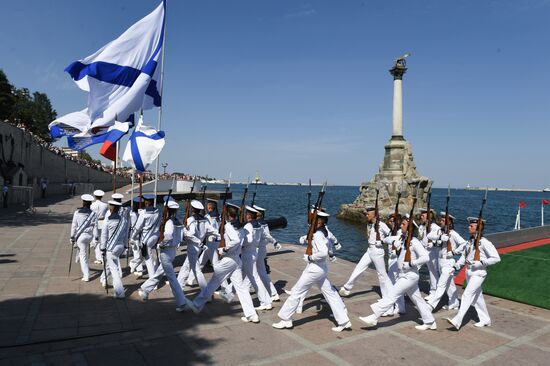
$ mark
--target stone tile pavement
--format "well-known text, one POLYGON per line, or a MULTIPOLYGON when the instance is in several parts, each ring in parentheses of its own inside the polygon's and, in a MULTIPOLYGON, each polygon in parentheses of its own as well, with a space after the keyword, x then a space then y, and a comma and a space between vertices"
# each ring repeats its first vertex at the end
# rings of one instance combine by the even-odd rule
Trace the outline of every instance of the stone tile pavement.
MULTIPOLYGON (((550 311, 489 296, 487 302, 493 321, 493 327, 480 329, 472 327, 474 314, 460 332, 450 330, 441 318, 450 314, 444 310, 437 311, 438 330, 422 332, 415 330, 418 314, 411 304, 407 316, 382 319, 377 328, 367 330, 357 318, 370 313, 369 305, 379 298, 375 271, 368 270, 356 284, 353 295, 344 299, 353 324, 353 330, 335 334, 330 328, 335 325, 329 316, 330 312, 320 301, 321 296, 316 288, 310 292, 301 315, 295 315, 294 330, 275 330, 271 326, 282 303, 275 303, 275 310, 261 312, 260 324, 245 324, 240 320, 241 312, 238 302, 227 304, 216 298, 200 315, 176 313, 169 286, 162 286, 145 304, 139 300, 137 289, 143 280, 128 274, 123 259, 127 296, 126 300, 116 300, 106 295, 98 280, 100 267, 92 264, 92 282, 81 283, 79 266, 73 263, 71 275, 67 273, 70 250, 68 236, 71 214, 80 202, 74 198, 39 206, 35 214, 0 213, 0 365, 37 364, 69 365, 154 364, 171 363, 199 365, 213 364, 230 365, 352 365, 367 364, 478 365, 547 365, 550 354, 550 311)), ((270 254, 271 275, 279 290, 284 287, 290 288, 296 281, 304 266, 302 259, 303 248, 287 244, 282 252, 270 254)), ((355 264, 342 260, 329 265, 331 282, 337 286, 345 282, 355 264)), ((187 288, 186 294, 192 298, 199 291, 197 286, 187 288)), ((183 264, 184 252, 180 252, 176 266, 183 264)), ((282 302, 288 297, 283 293, 282 302)))

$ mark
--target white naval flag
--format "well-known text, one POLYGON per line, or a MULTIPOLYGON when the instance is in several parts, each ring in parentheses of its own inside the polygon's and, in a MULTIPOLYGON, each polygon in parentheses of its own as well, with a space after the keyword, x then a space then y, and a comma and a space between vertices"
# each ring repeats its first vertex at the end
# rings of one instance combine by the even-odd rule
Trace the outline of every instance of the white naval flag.
POLYGON ((142 172, 146 171, 149 165, 157 158, 165 144, 165 135, 164 131, 159 131, 143 124, 142 116, 139 121, 126 146, 122 159, 130 164, 138 171, 142 172))

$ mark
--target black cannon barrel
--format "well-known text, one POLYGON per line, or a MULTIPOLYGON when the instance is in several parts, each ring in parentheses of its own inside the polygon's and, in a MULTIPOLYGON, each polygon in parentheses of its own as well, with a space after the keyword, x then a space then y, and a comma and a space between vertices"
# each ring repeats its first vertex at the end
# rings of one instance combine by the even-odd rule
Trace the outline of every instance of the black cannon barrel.
POLYGON ((281 229, 286 228, 287 226, 287 220, 286 218, 281 216, 281 217, 266 219, 266 221, 270 230, 281 229))

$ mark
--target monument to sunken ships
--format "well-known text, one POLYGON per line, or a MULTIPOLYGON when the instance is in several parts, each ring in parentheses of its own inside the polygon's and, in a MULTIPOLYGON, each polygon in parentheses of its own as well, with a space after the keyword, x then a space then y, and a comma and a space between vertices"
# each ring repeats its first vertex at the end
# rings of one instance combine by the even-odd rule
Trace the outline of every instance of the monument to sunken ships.
POLYGON ((389 71, 394 81, 393 108, 393 126, 391 139, 385 146, 385 152, 384 159, 379 168, 379 172, 368 182, 363 182, 360 187, 360 194, 352 204, 343 204, 337 218, 366 223, 366 214, 365 207, 375 205, 376 189, 379 189, 379 207, 381 215, 386 215, 393 212, 399 191, 402 192, 399 205, 401 214, 409 212, 413 194, 417 194, 417 207, 426 207, 427 194, 432 186, 432 181, 426 177, 419 175, 414 162, 411 144, 403 138, 403 118, 402 85, 403 76, 407 70, 405 59, 411 54, 407 54, 395 60, 394 66, 389 71))

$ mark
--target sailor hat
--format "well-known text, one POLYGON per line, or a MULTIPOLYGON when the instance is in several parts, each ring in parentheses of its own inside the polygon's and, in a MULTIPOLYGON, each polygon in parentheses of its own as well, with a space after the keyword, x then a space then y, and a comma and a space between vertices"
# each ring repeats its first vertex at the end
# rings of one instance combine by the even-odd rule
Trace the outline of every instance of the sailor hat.
POLYGON ((113 193, 111 197, 111 198, 116 199, 121 199, 125 197, 122 194, 118 193, 113 193))
POLYGON ((320 217, 329 217, 330 215, 328 213, 321 211, 317 211, 317 216, 320 217))
POLYGON ((191 206, 195 209, 202 210, 204 209, 204 206, 200 201, 196 200, 192 200, 191 202, 191 206))
POLYGON ((401 220, 409 220, 410 216, 407 212, 406 214, 401 215, 401 220))
POLYGON ((370 211, 374 211, 375 209, 375 207, 373 206, 368 206, 364 209, 368 212, 370 211))
POLYGON ((170 196, 167 195, 163 197, 163 201, 165 202, 170 201, 174 201, 173 197, 171 196, 170 196))
POLYGON ((426 213, 428 212, 427 208, 419 208, 418 210, 420 214, 426 213))
POLYGON ((250 206, 247 205, 246 207, 246 211, 249 212, 254 213, 258 213, 258 211, 250 206))
POLYGON ((92 202, 94 201, 94 197, 92 195, 88 194, 85 194, 81 195, 82 202, 83 201, 92 202))
POLYGON ((173 209, 178 209, 180 207, 178 203, 175 201, 170 200, 168 203, 168 208, 173 209))
POLYGON ((143 197, 144 200, 153 200, 155 199, 155 195, 151 194, 144 194, 143 197))
MULTIPOLYGON (((469 224, 476 223, 476 225, 479 221, 479 218, 477 217, 468 217, 467 220, 469 224)), ((486 220, 482 219, 482 222, 485 223, 485 221, 486 220)))
POLYGON ((116 206, 122 206, 122 203, 117 201, 111 200, 109 200, 108 203, 109 205, 116 206))
POLYGON ((95 190, 93 193, 94 197, 95 196, 101 197, 105 195, 105 192, 102 190, 95 190))
POLYGON ((137 196, 133 198, 133 202, 138 202, 136 203, 143 202, 143 199, 139 196, 137 196))
MULTIPOLYGON (((445 213, 446 212, 442 211, 439 213, 442 218, 446 217, 445 216, 445 213)), ((453 220, 457 219, 453 216, 454 215, 449 214, 449 218, 451 218, 453 220)), ((477 218, 476 219, 477 221, 477 218)))
POLYGON ((227 203, 228 208, 229 207, 232 207, 238 210, 240 210, 240 207, 232 203, 227 203))
POLYGON ((259 206, 255 205, 251 206, 258 211, 260 212, 264 212, 267 210, 259 206))
POLYGON ((205 199, 208 201, 206 202, 210 202, 216 204, 218 203, 218 200, 210 198, 205 199))

